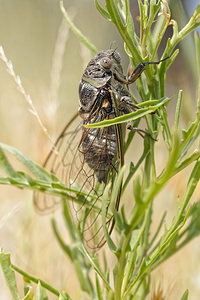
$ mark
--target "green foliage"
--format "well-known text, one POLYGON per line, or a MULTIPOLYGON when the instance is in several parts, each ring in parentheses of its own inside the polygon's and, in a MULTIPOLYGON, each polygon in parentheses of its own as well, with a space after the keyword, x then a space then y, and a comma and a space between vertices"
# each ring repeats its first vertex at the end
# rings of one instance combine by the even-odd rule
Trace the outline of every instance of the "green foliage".
MULTIPOLYGON (((130 13, 129 0, 105 0, 105 7, 101 6, 98 0, 94 0, 98 10, 105 19, 115 25, 124 42, 124 47, 134 68, 140 62, 157 60, 157 51, 170 21, 173 27, 173 36, 168 39, 163 58, 170 56, 169 60, 163 62, 158 65, 147 66, 144 74, 137 80, 137 87, 142 100, 138 105, 142 108, 130 114, 121 116, 115 119, 102 122, 98 124, 88 125, 88 127, 100 127, 127 122, 131 120, 138 124, 141 117, 145 117, 148 130, 156 139, 160 133, 162 133, 163 142, 169 154, 161 174, 156 173, 155 141, 145 135, 143 151, 135 166, 132 162, 123 184, 124 170, 123 167, 115 181, 111 196, 111 207, 115 217, 118 234, 118 243, 108 234, 106 224, 106 201, 110 192, 110 185, 106 186, 102 200, 102 221, 105 237, 111 253, 117 259, 113 270, 108 270, 106 254, 104 258, 104 267, 100 264, 97 254, 92 254, 87 250, 82 242, 81 231, 72 221, 66 199, 77 201, 80 205, 85 199, 73 197, 68 193, 69 189, 54 176, 34 163, 18 150, 5 144, 0 144, 0 167, 6 175, 0 178, 0 183, 44 192, 63 197, 63 214, 71 239, 70 245, 65 243, 59 233, 55 219, 52 219, 52 227, 59 244, 74 265, 82 291, 86 292, 91 299, 145 299, 149 291, 151 272, 190 241, 200 234, 200 227, 199 218, 200 204, 196 203, 191 206, 190 201, 194 191, 200 179, 200 147, 199 143, 200 129, 200 102, 198 98, 196 118, 185 130, 179 128, 179 122, 181 115, 182 91, 179 92, 175 114, 173 128, 168 124, 167 105, 171 99, 165 97, 165 80, 166 72, 178 54, 178 50, 174 51, 175 47, 180 41, 200 24, 200 3, 187 24, 179 32, 176 21, 170 19, 170 12, 166 2, 158 1, 138 1, 140 13, 140 36, 138 37, 134 30, 134 22, 130 13), (168 228, 164 225, 166 213, 164 213, 154 236, 150 237, 153 209, 153 202, 155 198, 169 180, 178 173, 183 171, 189 164, 192 168, 183 197, 177 200, 177 212, 168 228), (123 206, 118 213, 114 208, 114 201, 117 191, 122 187, 122 195, 126 189, 127 184, 132 181, 134 194, 129 197, 135 205, 130 218, 127 217, 123 206), (16 171, 7 158, 6 151, 8 151, 26 167, 28 173, 16 171), (143 162, 145 168, 140 176, 137 172, 143 162), (95 283, 91 274, 92 269, 96 274, 95 283), (156 25, 151 28, 156 17, 156 25), (114 287, 111 283, 112 277, 114 281, 114 287), (163 228, 165 233, 160 234, 163 228)), ((71 299, 67 293, 61 293, 43 281, 28 274, 11 264, 9 254, 0 253, 0 261, 8 286, 14 299, 20 299, 16 284, 14 270, 25 277, 25 299, 32 299, 30 282, 37 283, 35 299, 47 299, 44 288, 51 292, 61 299, 71 299)), ((76 35, 94 54, 98 51, 76 27, 69 18, 61 0, 60 2, 61 10, 68 24, 76 35)), ((199 76, 200 79, 200 42, 197 34, 195 37, 199 76)), ((124 145, 126 151, 135 135, 131 131, 124 145)), ((181 299, 188 299, 188 292, 186 290, 181 299)), ((89 200, 85 205, 90 206, 89 200)))
POLYGON ((1 250, 0 257, 0 261, 1 267, 3 271, 7 284, 11 292, 12 296, 14 300, 19 300, 20 298, 19 293, 17 289, 16 283, 15 274, 11 267, 10 260, 10 255, 8 254, 3 253, 2 248, 1 250))
POLYGON ((106 127, 117 124, 125 123, 130 121, 134 121, 149 114, 154 113, 157 109, 163 105, 165 105, 171 100, 167 97, 164 97, 158 100, 151 100, 143 102, 139 104, 138 103, 138 107, 142 107, 141 108, 134 112, 117 117, 114 119, 107 120, 97 123, 98 122, 91 124, 85 125, 86 128, 99 128, 106 127))
POLYGON ((188 298, 188 294, 189 294, 188 290, 186 290, 181 298, 181 300, 187 300, 188 298))

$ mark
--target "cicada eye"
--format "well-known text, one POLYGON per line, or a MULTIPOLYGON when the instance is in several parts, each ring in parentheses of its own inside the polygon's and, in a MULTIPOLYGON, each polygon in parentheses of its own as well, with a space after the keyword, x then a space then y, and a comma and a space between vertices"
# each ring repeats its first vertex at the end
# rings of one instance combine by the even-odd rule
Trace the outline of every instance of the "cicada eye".
POLYGON ((106 57, 104 59, 103 57, 100 61, 100 64, 103 68, 108 69, 110 69, 112 65, 112 63, 111 59, 110 59, 106 57))

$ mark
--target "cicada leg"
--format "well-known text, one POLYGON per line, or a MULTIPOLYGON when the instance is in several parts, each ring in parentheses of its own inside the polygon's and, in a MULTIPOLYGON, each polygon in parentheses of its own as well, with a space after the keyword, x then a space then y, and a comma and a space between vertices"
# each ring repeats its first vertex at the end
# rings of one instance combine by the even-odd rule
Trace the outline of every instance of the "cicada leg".
MULTIPOLYGON (((123 109, 122 107, 119 109, 123 110, 124 113, 129 113, 136 110, 141 109, 142 108, 136 105, 132 102, 132 98, 125 96, 120 99, 120 101, 121 107, 123 103, 123 109)), ((150 133, 144 130, 138 128, 133 126, 134 122, 133 121, 129 121, 128 123, 127 121, 127 126, 126 126, 128 130, 133 130, 137 132, 138 134, 144 138, 145 135, 149 136, 152 140, 157 141, 150 133)))
POLYGON ((158 140, 152 136, 149 132, 136 127, 130 126, 132 125, 127 125, 127 129, 129 130, 133 130, 137 132, 140 136, 144 138, 146 134, 148 136, 153 140, 156 141, 158 140))
POLYGON ((134 70, 130 64, 129 63, 127 74, 128 74, 127 77, 127 84, 130 84, 134 82, 140 77, 142 73, 145 69, 146 65, 156 64, 160 64, 159 63, 164 61, 170 58, 170 56, 167 57, 161 60, 157 61, 147 62, 143 62, 138 64, 134 70))

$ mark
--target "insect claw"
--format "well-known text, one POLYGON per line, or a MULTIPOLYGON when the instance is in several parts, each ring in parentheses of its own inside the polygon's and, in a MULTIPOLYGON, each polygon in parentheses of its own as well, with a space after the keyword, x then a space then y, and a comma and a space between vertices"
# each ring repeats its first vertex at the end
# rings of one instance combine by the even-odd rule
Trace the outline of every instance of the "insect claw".
POLYGON ((146 134, 148 136, 153 140, 156 141, 159 141, 157 139, 153 137, 150 133, 144 130, 134 127, 130 126, 132 125, 127 125, 127 129, 129 130, 133 130, 137 132, 140 136, 144 138, 146 134))
POLYGON ((129 97, 127 100, 127 97, 123 97, 119 100, 122 102, 129 106, 130 106, 134 109, 140 109, 142 108, 133 103, 129 101, 129 97))

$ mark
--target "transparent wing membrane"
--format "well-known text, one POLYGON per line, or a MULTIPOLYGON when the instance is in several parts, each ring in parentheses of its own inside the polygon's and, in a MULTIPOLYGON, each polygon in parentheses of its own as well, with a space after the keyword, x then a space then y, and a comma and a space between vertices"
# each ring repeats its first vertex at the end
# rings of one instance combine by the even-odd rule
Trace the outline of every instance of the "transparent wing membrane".
MULTIPOLYGON (((74 118, 70 124, 66 126, 58 138, 54 146, 50 152, 43 166, 46 168, 70 189, 69 194, 71 198, 66 197, 66 201, 70 201, 72 210, 71 211, 75 219, 79 224, 83 239, 86 245, 90 248, 100 248, 105 242, 102 224, 101 211, 101 199, 106 185, 110 180, 112 183, 117 172, 118 164, 116 146, 118 142, 118 138, 116 126, 94 129, 88 129, 82 126, 83 122, 79 123, 80 118, 74 118), (71 128, 75 128, 73 131, 71 128)), ((61 198, 40 192, 35 192, 34 197, 34 202, 36 207, 40 212, 44 213, 54 210, 61 198)), ((110 233, 113 222, 113 217, 109 209, 109 198, 107 204, 107 224, 108 230, 110 233)), ((97 120, 102 120, 102 116, 99 111, 87 119, 87 124, 97 120)))

